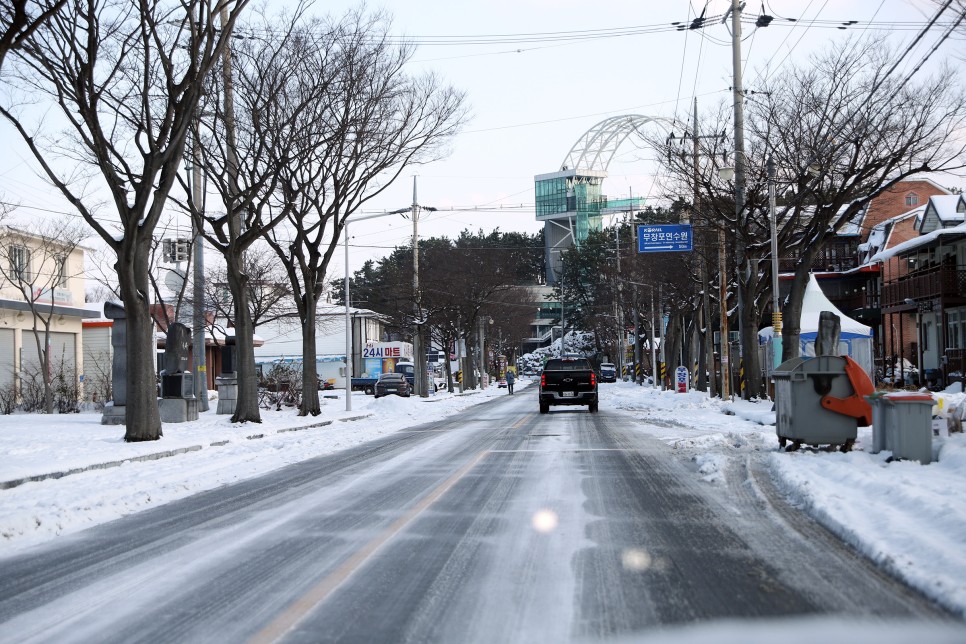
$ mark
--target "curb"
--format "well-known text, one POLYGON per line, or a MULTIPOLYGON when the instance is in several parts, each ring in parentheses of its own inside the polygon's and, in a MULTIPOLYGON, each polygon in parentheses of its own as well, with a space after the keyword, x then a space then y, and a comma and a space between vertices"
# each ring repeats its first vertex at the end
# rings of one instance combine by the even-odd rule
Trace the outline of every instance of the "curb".
MULTIPOLYGON (((118 467, 130 462, 142 462, 171 457, 203 449, 204 445, 192 445, 184 447, 112 461, 73 468, 69 470, 28 476, 23 478, 4 481, 0 481, 0 490, 12 489, 26 483, 60 478, 88 471, 118 467)), ((364 414, 356 416, 324 421, 304 426, 285 428, 280 429, 269 435, 274 435, 324 427, 337 422, 349 422, 361 420, 372 416, 372 414, 364 414)), ((212 442, 207 447, 219 447, 229 444, 231 440, 226 439, 212 442)), ((265 438, 267 434, 261 433, 245 436, 245 440, 255 440, 265 438)))

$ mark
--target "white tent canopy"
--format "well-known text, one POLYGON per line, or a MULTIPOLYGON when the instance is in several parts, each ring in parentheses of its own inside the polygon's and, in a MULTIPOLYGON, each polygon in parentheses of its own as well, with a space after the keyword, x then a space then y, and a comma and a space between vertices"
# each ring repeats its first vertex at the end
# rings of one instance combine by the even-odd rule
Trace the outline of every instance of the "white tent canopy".
MULTIPOLYGON (((872 337, 872 328, 848 317, 835 306, 825 295, 813 273, 809 279, 803 301, 800 324, 801 334, 808 334, 818 332, 820 315, 822 311, 830 311, 841 318, 841 332, 843 337, 872 337)), ((769 339, 773 333, 773 328, 769 326, 758 332, 763 341, 769 339)))
MULTIPOLYGON (((848 317, 832 304, 822 290, 816 277, 811 274, 803 300, 800 327, 801 356, 808 357, 815 355, 815 342, 819 326, 820 315, 822 311, 829 311, 840 317, 841 329, 838 355, 848 355, 858 362, 867 373, 871 375, 873 371, 872 340, 872 328, 848 317)), ((772 345, 773 327, 768 327, 759 331, 759 341, 764 352, 763 361, 767 376, 771 374, 773 362, 772 355, 772 345)))

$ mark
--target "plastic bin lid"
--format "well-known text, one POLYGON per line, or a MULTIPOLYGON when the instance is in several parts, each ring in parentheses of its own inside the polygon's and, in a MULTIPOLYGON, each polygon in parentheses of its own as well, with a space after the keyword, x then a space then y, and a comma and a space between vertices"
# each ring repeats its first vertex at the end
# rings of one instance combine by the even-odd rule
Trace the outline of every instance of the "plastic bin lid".
POLYGON ((888 398, 890 401, 897 402, 928 402, 933 403, 934 401, 933 397, 929 394, 923 393, 901 392, 895 392, 893 393, 886 394, 882 397, 888 398))

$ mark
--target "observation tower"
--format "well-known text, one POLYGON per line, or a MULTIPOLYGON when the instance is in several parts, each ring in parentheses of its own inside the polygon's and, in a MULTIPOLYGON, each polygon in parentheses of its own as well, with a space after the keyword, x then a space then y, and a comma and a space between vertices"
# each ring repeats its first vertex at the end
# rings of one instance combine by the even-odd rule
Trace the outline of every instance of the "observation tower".
POLYGON ((602 230, 602 215, 638 209, 643 206, 643 198, 609 199, 602 193, 603 180, 608 176, 607 170, 619 147, 631 137, 644 138, 644 127, 650 123, 669 124, 668 120, 639 115, 623 115, 605 119, 586 131, 574 145, 564 159, 558 171, 534 176, 536 220, 544 222, 545 242, 545 271, 548 284, 556 284, 561 268, 561 253, 572 246, 579 246, 591 232, 602 230))

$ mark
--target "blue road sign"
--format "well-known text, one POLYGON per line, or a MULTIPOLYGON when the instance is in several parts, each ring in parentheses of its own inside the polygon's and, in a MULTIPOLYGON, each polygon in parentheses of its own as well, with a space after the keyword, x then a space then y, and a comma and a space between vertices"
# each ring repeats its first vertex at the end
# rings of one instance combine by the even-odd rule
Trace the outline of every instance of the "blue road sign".
POLYGON ((691 224, 664 224, 660 225, 637 225, 638 253, 659 252, 689 252, 693 250, 693 233, 691 224))

